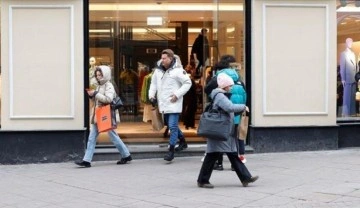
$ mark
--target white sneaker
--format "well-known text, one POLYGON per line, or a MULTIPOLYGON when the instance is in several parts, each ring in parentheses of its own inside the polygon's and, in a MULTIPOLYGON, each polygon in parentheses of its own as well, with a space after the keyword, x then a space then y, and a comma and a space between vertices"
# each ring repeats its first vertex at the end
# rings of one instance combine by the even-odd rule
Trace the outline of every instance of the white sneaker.
POLYGON ((206 153, 205 153, 201 160, 201 162, 204 162, 205 157, 206 153))

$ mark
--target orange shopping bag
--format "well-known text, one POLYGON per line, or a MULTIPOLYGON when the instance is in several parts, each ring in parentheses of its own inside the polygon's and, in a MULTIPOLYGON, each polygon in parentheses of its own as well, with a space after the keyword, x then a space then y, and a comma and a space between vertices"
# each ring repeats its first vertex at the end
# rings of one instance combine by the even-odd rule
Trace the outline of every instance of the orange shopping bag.
POLYGON ((113 114, 110 105, 104 105, 106 106, 101 106, 96 108, 95 112, 97 125, 98 129, 98 132, 104 132, 108 131, 117 127, 114 112, 113 114))

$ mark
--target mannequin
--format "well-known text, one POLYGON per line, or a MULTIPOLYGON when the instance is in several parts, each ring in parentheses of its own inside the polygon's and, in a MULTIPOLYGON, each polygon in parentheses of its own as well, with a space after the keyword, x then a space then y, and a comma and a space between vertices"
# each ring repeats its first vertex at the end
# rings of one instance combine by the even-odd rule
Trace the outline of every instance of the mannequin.
POLYGON ((356 115, 356 103, 355 99, 356 91, 356 84, 354 76, 355 76, 356 70, 356 64, 355 55, 353 51, 351 50, 353 42, 352 38, 347 38, 346 41, 346 49, 341 53, 340 60, 340 71, 341 81, 343 85, 344 90, 343 93, 343 108, 342 115, 345 116, 352 116, 356 115))
POLYGON ((96 61, 95 57, 90 57, 89 62, 90 66, 89 71, 89 85, 91 89, 97 89, 95 88, 99 85, 98 84, 96 80, 94 72, 95 72, 96 66, 96 61))

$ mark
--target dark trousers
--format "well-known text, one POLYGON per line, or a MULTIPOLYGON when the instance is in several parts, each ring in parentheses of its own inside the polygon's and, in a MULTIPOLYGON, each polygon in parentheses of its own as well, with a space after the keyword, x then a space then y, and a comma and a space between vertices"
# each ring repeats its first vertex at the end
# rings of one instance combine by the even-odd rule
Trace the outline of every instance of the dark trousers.
MULTIPOLYGON (((220 152, 215 152, 213 153, 207 153, 204 159, 204 161, 200 170, 200 171, 197 182, 202 183, 211 183, 209 182, 213 169, 213 167, 216 161, 222 153, 220 152)), ((252 177, 250 173, 246 167, 240 160, 237 153, 235 152, 233 153, 226 153, 237 175, 241 182, 244 181, 248 180, 252 177)))
POLYGON ((240 140, 238 137, 239 134, 238 129, 239 124, 235 124, 235 134, 238 141, 238 146, 239 144, 238 148, 238 152, 240 155, 244 155, 245 153, 245 144, 244 140, 240 140))
MULTIPOLYGON (((245 153, 245 144, 244 140, 241 140, 237 138, 237 139, 238 143, 238 152, 240 155, 244 155, 245 153)), ((222 165, 223 161, 223 154, 220 154, 218 159, 217 162, 217 163, 222 165)), ((235 133, 234 133, 236 136, 237 137, 238 133, 238 125, 240 124, 235 124, 234 130, 235 128, 235 133)))
MULTIPOLYGON (((245 155, 245 145, 244 140, 238 140, 239 146, 239 155, 245 155)), ((217 164, 218 164, 222 165, 223 163, 223 154, 222 152, 219 156, 219 158, 217 160, 217 164)))

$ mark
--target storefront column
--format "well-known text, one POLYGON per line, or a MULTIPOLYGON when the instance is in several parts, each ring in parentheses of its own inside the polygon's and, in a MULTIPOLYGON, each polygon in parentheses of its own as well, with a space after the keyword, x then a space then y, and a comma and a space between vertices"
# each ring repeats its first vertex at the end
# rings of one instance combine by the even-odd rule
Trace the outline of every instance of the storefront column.
POLYGON ((330 149, 338 149, 338 127, 336 123, 336 83, 336 5, 334 0, 303 1, 283 0, 252 0, 252 48, 251 57, 252 95, 251 102, 252 110, 251 115, 252 119, 250 133, 250 144, 256 152, 268 152, 291 151, 330 149))
POLYGON ((2 94, 0 144, 0 163, 14 163, 49 162, 71 160, 78 157, 84 150, 85 133, 84 122, 84 71, 83 0, 55 0, 51 1, 35 0, 2 0, 1 5, 1 34, 2 94))

